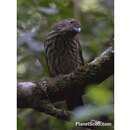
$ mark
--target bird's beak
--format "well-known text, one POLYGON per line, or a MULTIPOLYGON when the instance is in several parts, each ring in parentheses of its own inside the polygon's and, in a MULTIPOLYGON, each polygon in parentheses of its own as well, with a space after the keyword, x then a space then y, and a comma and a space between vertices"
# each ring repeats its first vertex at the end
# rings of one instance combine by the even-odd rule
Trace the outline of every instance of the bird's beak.
POLYGON ((73 27, 75 28, 73 28, 75 32, 79 33, 81 30, 80 26, 79 28, 73 27))

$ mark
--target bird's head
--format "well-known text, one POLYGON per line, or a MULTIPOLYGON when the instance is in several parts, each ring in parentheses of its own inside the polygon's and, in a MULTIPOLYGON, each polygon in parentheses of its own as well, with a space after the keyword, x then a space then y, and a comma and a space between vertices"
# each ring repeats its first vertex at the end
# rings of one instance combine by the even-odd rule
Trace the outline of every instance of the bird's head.
POLYGON ((55 24, 52 29, 53 31, 51 32, 56 32, 57 34, 58 35, 63 36, 67 37, 65 36, 70 37, 72 37, 79 33, 81 30, 81 28, 80 21, 75 19, 66 19, 64 20, 63 20, 55 24))

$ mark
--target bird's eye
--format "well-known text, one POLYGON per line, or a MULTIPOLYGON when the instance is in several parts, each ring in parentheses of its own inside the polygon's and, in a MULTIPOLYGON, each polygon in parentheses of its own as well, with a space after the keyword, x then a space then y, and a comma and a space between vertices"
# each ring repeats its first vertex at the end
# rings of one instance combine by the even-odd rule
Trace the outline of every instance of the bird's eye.
POLYGON ((74 21, 70 21, 71 25, 73 22, 74 21))

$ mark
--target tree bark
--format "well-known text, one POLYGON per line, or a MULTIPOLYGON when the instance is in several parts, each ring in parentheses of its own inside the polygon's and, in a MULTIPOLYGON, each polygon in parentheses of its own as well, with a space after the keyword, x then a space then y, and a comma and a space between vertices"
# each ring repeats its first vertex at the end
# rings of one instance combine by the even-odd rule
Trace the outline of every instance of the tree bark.
POLYGON ((91 84, 96 84, 100 83, 106 79, 114 73, 114 54, 113 47, 109 47, 96 58, 92 61, 89 63, 87 63, 83 66, 82 66, 74 72, 71 73, 66 75, 62 75, 58 77, 54 78, 49 78, 39 81, 38 81, 18 82, 17 87, 17 104, 19 108, 33 108, 39 111, 41 111, 59 118, 65 119, 69 119, 71 114, 70 112, 58 109, 51 105, 51 102, 55 102, 64 100, 64 95, 65 91, 73 90, 77 87, 82 86, 80 89, 83 93, 85 88, 86 88, 91 84))

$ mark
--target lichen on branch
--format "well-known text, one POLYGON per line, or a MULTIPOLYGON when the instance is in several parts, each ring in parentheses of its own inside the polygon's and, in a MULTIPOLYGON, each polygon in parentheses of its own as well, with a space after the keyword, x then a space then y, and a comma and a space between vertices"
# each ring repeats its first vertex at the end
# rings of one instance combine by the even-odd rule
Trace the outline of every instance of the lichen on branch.
POLYGON ((17 87, 17 103, 19 108, 33 108, 39 111, 41 111, 56 117, 65 119, 69 119, 70 115, 70 112, 58 109, 53 106, 49 105, 52 103, 50 102, 55 102, 64 100, 64 92, 67 91, 71 91, 75 89, 76 87, 83 86, 80 89, 83 94, 85 88, 89 86, 91 84, 96 84, 100 83, 106 79, 114 73, 114 54, 113 47, 109 47, 96 58, 92 61, 89 63, 87 63, 83 66, 82 66, 75 71, 69 74, 59 76, 59 77, 52 78, 48 78, 40 81, 34 81, 22 82, 18 82, 17 87), (44 103, 48 101, 51 101, 47 103, 44 103))

